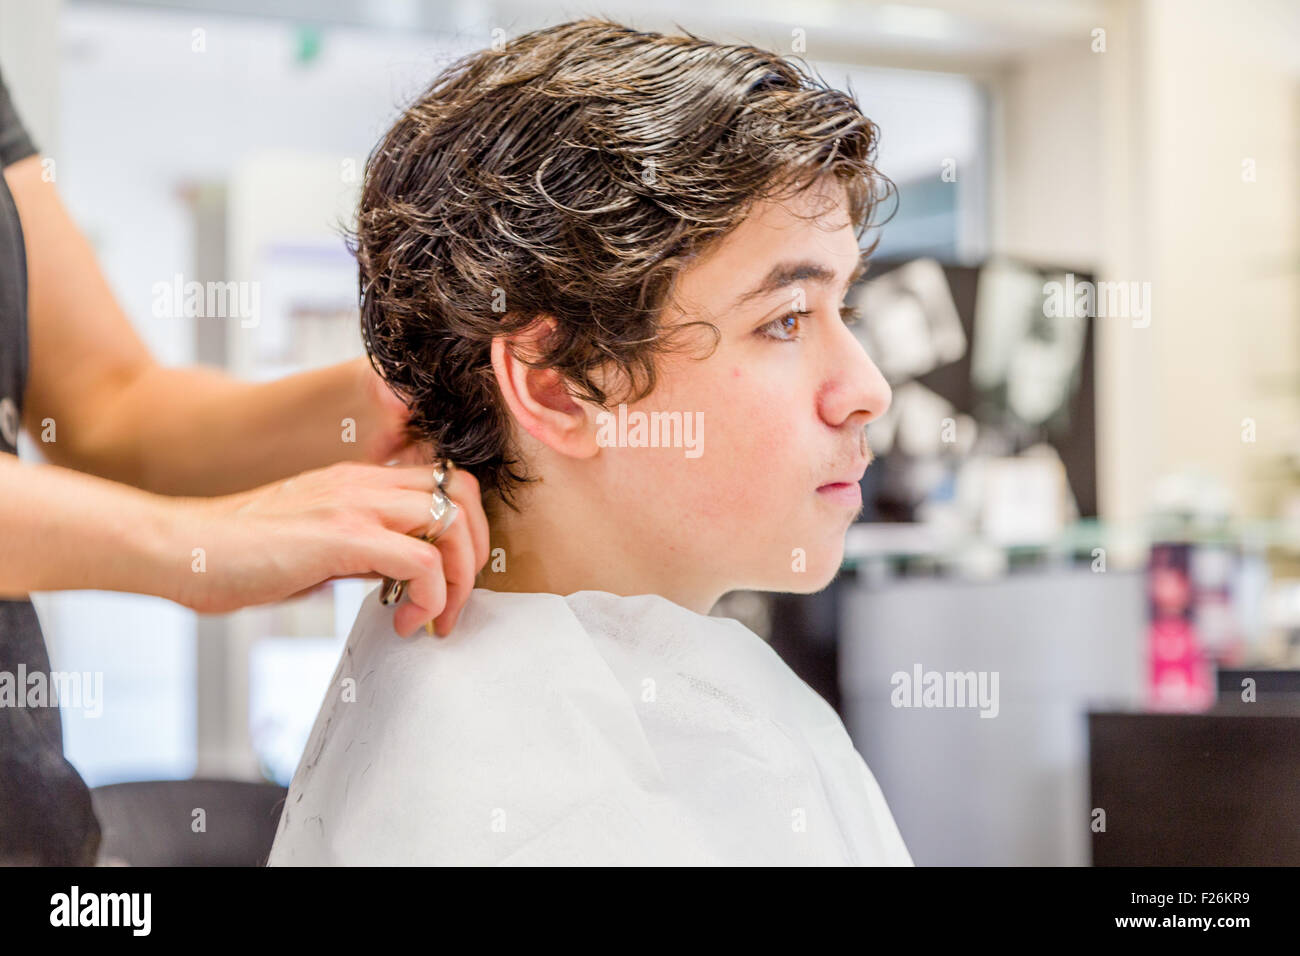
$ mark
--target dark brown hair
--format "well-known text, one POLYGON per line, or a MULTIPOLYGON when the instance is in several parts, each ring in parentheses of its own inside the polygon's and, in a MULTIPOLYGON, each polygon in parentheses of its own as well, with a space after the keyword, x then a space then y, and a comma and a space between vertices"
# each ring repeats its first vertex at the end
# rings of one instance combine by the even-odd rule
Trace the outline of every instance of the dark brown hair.
POLYGON ((354 243, 360 267, 362 331, 371 362, 410 407, 412 435, 477 476, 486 497, 493 491, 509 504, 515 483, 528 480, 511 439, 510 421, 489 362, 491 340, 524 330, 543 314, 556 322, 533 365, 561 371, 576 396, 605 406, 611 401, 592 376, 601 367, 622 371, 636 401, 654 389, 656 354, 669 347, 658 321, 678 271, 741 223, 755 202, 806 187, 828 173, 844 184, 859 236, 892 184, 874 168, 878 131, 849 94, 830 88, 804 65, 751 46, 721 45, 695 37, 639 32, 606 20, 586 19, 527 34, 453 62, 398 120, 369 157, 354 243))

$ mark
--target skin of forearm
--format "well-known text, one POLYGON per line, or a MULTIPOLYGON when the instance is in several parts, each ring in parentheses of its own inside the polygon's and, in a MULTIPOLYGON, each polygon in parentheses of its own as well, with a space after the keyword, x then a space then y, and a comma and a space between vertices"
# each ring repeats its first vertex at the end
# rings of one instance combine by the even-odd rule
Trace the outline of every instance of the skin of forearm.
POLYGON ((18 207, 27 255, 29 295, 29 370, 23 422, 50 462, 165 494, 205 496, 243 490, 308 469, 343 460, 363 459, 376 450, 363 444, 372 435, 373 407, 368 406, 364 363, 344 363, 269 383, 240 383, 211 368, 163 368, 156 363, 122 311, 100 269, 90 244, 69 216, 51 182, 46 182, 39 157, 33 156, 6 167, 2 173, 18 207), (358 442, 344 441, 342 419, 355 419, 358 442))
POLYGON ((35 590, 92 589, 140 593, 175 599, 176 585, 187 568, 189 553, 174 543, 180 510, 168 499, 55 466, 24 463, 12 455, 0 454, 0 526, 6 531, 0 538, 0 598, 20 598, 35 590))
POLYGON ((333 462, 364 459, 368 450, 362 442, 344 439, 368 433, 370 409, 361 407, 357 366, 345 363, 265 383, 243 383, 211 368, 169 368, 153 365, 116 389, 112 400, 59 461, 64 465, 160 494, 210 496, 241 491, 333 462), (356 423, 354 429, 344 426, 348 418, 356 423))

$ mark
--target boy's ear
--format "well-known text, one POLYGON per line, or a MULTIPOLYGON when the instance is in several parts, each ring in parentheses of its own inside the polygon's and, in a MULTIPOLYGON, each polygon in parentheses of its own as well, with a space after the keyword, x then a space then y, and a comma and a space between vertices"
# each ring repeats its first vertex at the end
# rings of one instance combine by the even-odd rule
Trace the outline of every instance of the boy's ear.
POLYGON ((532 368, 524 359, 535 361, 542 353, 542 345, 555 326, 555 320, 549 316, 539 316, 528 328, 514 335, 495 337, 491 344, 491 362, 499 389, 511 413, 521 428, 554 451, 576 458, 592 457, 597 451, 595 416, 599 409, 574 397, 565 378, 556 370, 532 368))

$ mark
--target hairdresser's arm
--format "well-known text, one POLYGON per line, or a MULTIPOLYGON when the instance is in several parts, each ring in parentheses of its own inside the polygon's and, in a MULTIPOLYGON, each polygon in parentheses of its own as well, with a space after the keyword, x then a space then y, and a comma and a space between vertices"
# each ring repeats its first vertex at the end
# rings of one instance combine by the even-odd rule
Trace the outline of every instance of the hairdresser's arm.
MULTIPOLYGON (((410 600, 398 606, 393 625, 405 637, 433 618, 439 634, 446 634, 454 625, 487 551, 487 527, 468 512, 433 545, 411 535, 428 527, 432 476, 430 468, 339 464, 235 495, 198 499, 157 495, 55 466, 25 463, 10 454, 0 458, 0 598, 19 598, 34 590, 95 589, 157 595, 209 614, 290 598, 334 578, 384 575, 407 581, 410 600)), ((448 487, 452 495, 478 496, 478 485, 467 472, 454 472, 448 487)))
POLYGON ((89 245, 64 208, 52 183, 42 181, 40 158, 33 156, 6 167, 4 173, 20 214, 28 260, 30 369, 25 397, 24 424, 51 462, 168 495, 216 495, 245 489, 343 459, 384 462, 403 450, 405 410, 362 359, 262 384, 241 383, 211 368, 165 368, 155 362, 116 302, 89 245), (355 441, 345 441, 344 419, 355 421, 355 441))

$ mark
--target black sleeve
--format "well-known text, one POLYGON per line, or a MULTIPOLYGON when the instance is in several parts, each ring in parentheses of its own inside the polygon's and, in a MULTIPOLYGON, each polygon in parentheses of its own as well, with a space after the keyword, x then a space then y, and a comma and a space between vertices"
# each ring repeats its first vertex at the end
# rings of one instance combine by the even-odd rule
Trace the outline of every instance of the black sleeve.
POLYGON ((0 76, 0 169, 36 153, 36 149, 14 108, 2 76, 0 76))

